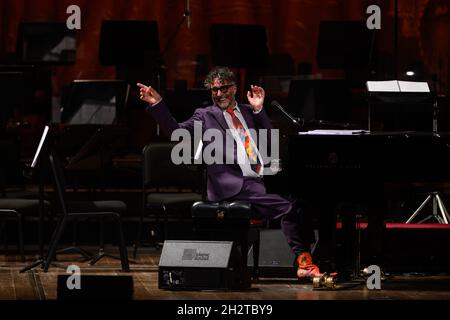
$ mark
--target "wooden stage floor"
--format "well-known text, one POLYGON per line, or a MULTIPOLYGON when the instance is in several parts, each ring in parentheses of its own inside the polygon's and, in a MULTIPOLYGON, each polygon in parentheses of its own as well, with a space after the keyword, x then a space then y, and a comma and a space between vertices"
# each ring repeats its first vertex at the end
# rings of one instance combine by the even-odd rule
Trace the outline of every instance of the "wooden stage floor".
MULTIPOLYGON (((82 275, 129 275, 133 277, 134 289, 133 300, 140 300, 412 300, 450 300, 450 274, 427 275, 423 274, 400 274, 388 275, 387 279, 381 283, 381 290, 369 290, 364 281, 344 282, 338 284, 336 289, 316 289, 310 284, 299 284, 294 278, 260 278, 257 282, 253 282, 251 290, 243 291, 175 291, 158 289, 158 267, 160 251, 144 247, 140 252, 136 260, 130 261, 131 272, 121 272, 120 267, 120 261, 107 257, 102 258, 96 265, 91 266, 81 260, 80 256, 72 254, 64 254, 58 255, 58 262, 64 265, 74 264, 80 266, 82 275)), ((28 255, 25 263, 20 261, 19 256, 12 254, 2 255, 0 257, 0 300, 55 300, 57 296, 57 275, 66 273, 65 269, 52 266, 46 274, 39 267, 24 273, 18 273, 21 268, 31 263, 37 258, 33 255, 28 255)))

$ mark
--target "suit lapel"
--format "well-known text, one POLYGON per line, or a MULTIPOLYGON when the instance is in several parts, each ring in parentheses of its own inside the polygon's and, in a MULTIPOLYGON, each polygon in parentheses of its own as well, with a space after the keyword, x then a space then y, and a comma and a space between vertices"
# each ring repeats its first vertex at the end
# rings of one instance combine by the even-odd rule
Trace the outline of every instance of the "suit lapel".
POLYGON ((214 105, 212 109, 212 113, 214 117, 216 120, 225 131, 228 129, 228 125, 223 114, 223 111, 218 107, 214 105))

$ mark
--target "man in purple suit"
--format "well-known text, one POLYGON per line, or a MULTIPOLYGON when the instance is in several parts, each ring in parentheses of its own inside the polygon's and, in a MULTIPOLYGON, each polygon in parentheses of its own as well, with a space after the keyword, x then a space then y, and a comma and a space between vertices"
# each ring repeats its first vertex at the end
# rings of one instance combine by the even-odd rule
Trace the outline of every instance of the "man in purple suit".
POLYGON ((235 143, 233 149, 225 148, 223 158, 228 160, 230 156, 234 159, 245 159, 249 161, 219 161, 215 163, 208 164, 207 169, 208 182, 207 187, 208 201, 234 201, 238 200, 250 202, 257 216, 276 219, 281 218, 281 228, 292 250, 296 257, 297 275, 299 279, 306 279, 321 275, 318 267, 313 263, 310 251, 310 246, 312 239, 312 229, 305 230, 305 226, 301 224, 302 212, 297 202, 275 194, 267 194, 262 178, 264 164, 254 140, 248 131, 262 129, 272 130, 272 125, 263 107, 265 95, 263 88, 252 85, 247 94, 248 104, 238 104, 235 98, 237 87, 234 75, 230 69, 223 67, 216 67, 208 74, 205 80, 205 85, 211 92, 214 105, 204 108, 197 109, 191 118, 185 122, 179 123, 173 118, 159 93, 152 88, 139 83, 137 84, 140 89, 140 99, 148 103, 147 110, 154 118, 169 137, 178 129, 186 129, 193 135, 196 123, 200 124, 203 132, 209 129, 215 129, 222 133, 222 137, 232 136, 235 143))

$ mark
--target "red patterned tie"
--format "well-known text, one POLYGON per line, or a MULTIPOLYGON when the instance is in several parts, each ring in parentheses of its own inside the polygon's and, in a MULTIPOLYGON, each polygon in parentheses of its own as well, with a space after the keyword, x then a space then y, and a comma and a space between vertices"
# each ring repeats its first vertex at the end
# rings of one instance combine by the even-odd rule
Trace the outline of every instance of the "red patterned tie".
POLYGON ((242 123, 236 115, 234 111, 235 107, 229 107, 226 111, 231 115, 232 121, 234 127, 238 132, 240 138, 243 143, 247 155, 250 160, 251 168, 254 172, 259 173, 261 165, 259 158, 250 140, 248 132, 245 128, 242 123))

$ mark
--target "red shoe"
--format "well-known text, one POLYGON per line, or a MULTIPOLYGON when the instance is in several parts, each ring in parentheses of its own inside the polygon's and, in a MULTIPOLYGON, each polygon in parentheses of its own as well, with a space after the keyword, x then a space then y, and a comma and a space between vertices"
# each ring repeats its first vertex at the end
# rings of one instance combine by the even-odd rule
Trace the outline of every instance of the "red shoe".
POLYGON ((313 264, 313 261, 310 253, 309 252, 305 252, 300 255, 297 258, 298 269, 297 272, 297 277, 299 280, 304 279, 311 279, 315 277, 318 277, 322 276, 317 265, 313 264))

